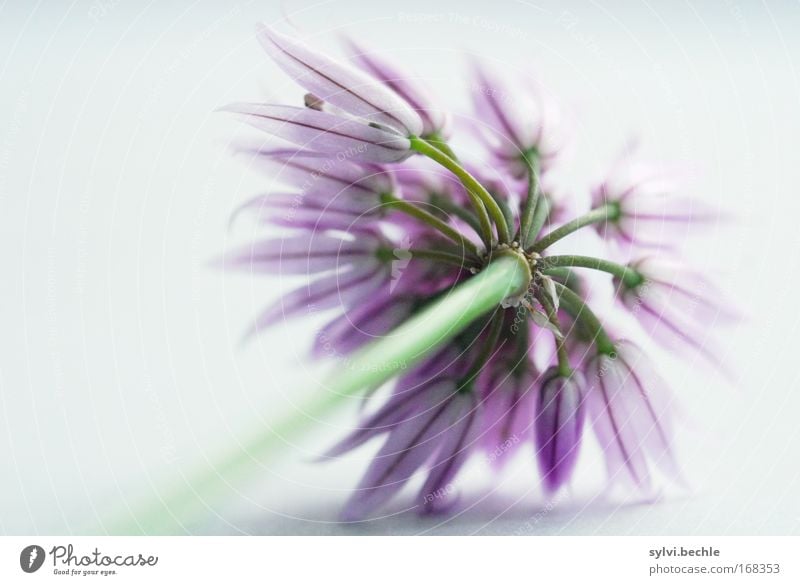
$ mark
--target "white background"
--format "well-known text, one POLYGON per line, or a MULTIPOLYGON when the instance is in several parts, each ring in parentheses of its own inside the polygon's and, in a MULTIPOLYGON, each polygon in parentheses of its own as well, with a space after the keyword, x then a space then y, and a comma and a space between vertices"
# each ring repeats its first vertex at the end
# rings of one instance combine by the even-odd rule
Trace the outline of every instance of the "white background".
POLYGON ((252 36, 255 21, 277 22, 283 13, 319 44, 333 48, 338 32, 354 34, 406 62, 455 108, 464 108, 464 51, 516 66, 531 64, 574 112, 574 158, 565 179, 579 196, 631 136, 641 137, 644 154, 690 163, 702 171, 691 193, 731 213, 739 222, 709 229, 702 242, 688 246, 694 265, 720 273, 720 281, 746 317, 738 326, 722 331, 725 364, 736 384, 730 385, 692 361, 658 356, 684 406, 679 448, 693 489, 673 491, 654 505, 636 505, 603 495, 598 453, 587 447, 573 492, 547 502, 537 486, 530 452, 501 479, 492 479, 478 460, 467 470, 465 501, 492 493, 456 519, 418 520, 407 513, 354 528, 336 523, 336 514, 375 446, 334 464, 318 465, 310 460, 352 423, 351 412, 332 420, 300 443, 287 445, 280 460, 262 461, 256 481, 236 486, 209 520, 188 528, 194 531, 265 533, 369 533, 702 534, 788 534, 800 531, 800 394, 797 386, 798 184, 800 9, 793 3, 503 2, 303 3, 137 2, 100 0, 68 3, 7 2, 0 7, 0 255, 3 265, 0 351, 0 531, 8 533, 66 533, 103 530, 110 509, 153 497, 177 470, 192 470, 283 415, 300 396, 313 392, 325 365, 310 366, 304 352, 321 321, 284 326, 242 347, 239 338, 253 316, 286 283, 222 274, 208 267, 209 260, 252 235, 245 224, 228 230, 227 218, 236 205, 265 187, 264 179, 233 160, 227 147, 236 122, 213 109, 236 100, 296 100, 301 94, 265 57, 252 36))

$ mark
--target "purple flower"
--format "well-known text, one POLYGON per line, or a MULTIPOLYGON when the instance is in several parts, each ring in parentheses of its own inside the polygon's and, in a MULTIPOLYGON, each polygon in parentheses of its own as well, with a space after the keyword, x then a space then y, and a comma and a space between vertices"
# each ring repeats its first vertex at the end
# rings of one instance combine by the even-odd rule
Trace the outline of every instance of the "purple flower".
MULTIPOLYGON (((613 277, 622 302, 653 339, 706 354, 706 333, 721 315, 721 296, 704 275, 654 257, 625 266, 595 255, 553 255, 551 246, 588 225, 626 245, 672 245, 694 224, 716 217, 687 198, 673 197, 677 173, 620 160, 591 192, 596 208, 582 214, 551 168, 565 145, 559 110, 544 89, 524 74, 506 80, 486 64, 475 65, 472 92, 481 159, 464 162, 458 143, 451 143, 449 118, 421 81, 351 41, 359 69, 324 55, 262 25, 258 39, 276 63, 306 89, 305 107, 264 104, 234 104, 226 108, 261 130, 296 145, 238 149, 238 154, 271 179, 270 189, 240 206, 272 232, 222 258, 222 266, 259 274, 306 275, 306 282, 264 310, 248 332, 257 333, 281 320, 324 311, 328 318, 313 340, 310 356, 339 360, 328 382, 345 397, 395 382, 365 402, 358 425, 324 456, 340 457, 370 442, 382 442, 345 508, 344 518, 355 522, 375 516, 416 477, 423 484, 409 507, 423 514, 448 511, 458 499, 457 478, 469 457, 477 454, 486 472, 497 472, 522 449, 534 448, 540 481, 530 478, 548 494, 561 489, 572 478, 588 424, 599 441, 612 482, 628 483, 652 494, 654 468, 674 479, 680 478, 672 447, 672 396, 641 351, 628 341, 613 342, 605 322, 590 308, 603 293, 588 295, 584 270, 600 271, 607 282, 613 277), (364 376, 355 373, 365 366, 376 369, 364 376)), ((594 237, 583 245, 607 251, 594 237)))
POLYGON ((275 303, 264 310, 248 331, 249 336, 283 319, 293 318, 305 313, 337 308, 354 306, 362 302, 388 283, 391 273, 390 265, 380 252, 391 245, 382 237, 374 233, 362 232, 355 239, 352 235, 330 236, 320 234, 259 241, 250 246, 232 253, 222 261, 223 265, 248 272, 306 274, 314 278, 309 283, 285 295, 275 303))
POLYGON ((672 450, 672 421, 673 399, 665 384, 652 368, 639 348, 627 341, 617 342, 615 355, 600 354, 588 362, 586 371, 587 389, 587 404, 594 431, 604 452, 610 481, 632 484, 646 494, 652 492, 651 471, 653 463, 673 478, 679 478, 679 473, 672 450))
POLYGON ((555 492, 570 479, 576 462, 582 437, 585 416, 584 409, 584 390, 585 382, 581 373, 577 371, 566 377, 557 368, 553 367, 544 374, 543 381, 537 394, 535 434, 537 450, 537 459, 545 488, 550 492, 555 492))
POLYGON ((474 63, 474 79, 471 92, 478 122, 476 130, 479 136, 489 148, 498 163, 507 168, 513 177, 524 177, 527 173, 527 166, 523 157, 532 153, 536 155, 541 169, 546 170, 550 167, 564 146, 564 139, 559 109, 538 83, 529 78, 507 79, 487 64, 474 63))
POLYGON ((681 173, 676 170, 631 160, 630 154, 626 154, 614 164, 607 177, 592 189, 593 206, 609 205, 613 210, 608 221, 596 224, 596 230, 604 237, 613 239, 626 246, 673 248, 690 233, 693 226, 712 223, 719 219, 719 215, 707 206, 691 198, 678 195, 681 173))
POLYGON ((271 58, 299 84, 323 102, 330 103, 348 113, 367 122, 389 128, 404 136, 419 135, 422 131, 422 120, 401 97, 362 71, 324 55, 301 42, 280 33, 262 24, 257 27, 258 39, 271 58))
POLYGON ((620 299, 648 333, 663 345, 671 349, 682 348, 698 353, 714 364, 719 364, 712 346, 711 333, 716 326, 734 319, 734 315, 725 308, 726 304, 722 293, 713 286, 703 274, 686 268, 683 264, 656 257, 647 257, 629 265, 641 277, 636 284, 629 284, 619 278, 614 279, 615 285, 620 292, 620 299))
POLYGON ((346 39, 353 53, 352 58, 364 71, 382 82, 396 94, 400 96, 414 109, 421 119, 423 125, 421 135, 448 138, 450 133, 451 118, 448 112, 439 107, 427 88, 419 83, 407 72, 387 58, 369 50, 360 43, 352 39, 346 39))

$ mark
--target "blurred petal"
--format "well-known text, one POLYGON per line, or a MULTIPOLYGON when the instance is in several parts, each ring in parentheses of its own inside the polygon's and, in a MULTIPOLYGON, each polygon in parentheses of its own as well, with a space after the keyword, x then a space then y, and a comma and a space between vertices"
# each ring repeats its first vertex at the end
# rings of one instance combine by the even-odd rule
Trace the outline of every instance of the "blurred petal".
POLYGON ((392 132, 364 124, 354 120, 349 120, 324 112, 298 107, 265 104, 235 103, 224 107, 222 110, 242 115, 245 122, 258 129, 307 149, 314 150, 345 160, 373 162, 393 162, 403 160, 412 154, 409 140, 392 132))

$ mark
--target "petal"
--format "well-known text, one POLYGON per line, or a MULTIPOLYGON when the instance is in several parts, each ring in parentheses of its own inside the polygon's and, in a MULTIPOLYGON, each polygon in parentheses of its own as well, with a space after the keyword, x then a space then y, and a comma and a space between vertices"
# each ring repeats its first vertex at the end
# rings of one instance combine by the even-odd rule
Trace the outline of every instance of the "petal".
POLYGON ((650 475, 641 441, 637 435, 634 418, 638 412, 631 413, 629 401, 626 396, 629 392, 625 378, 613 359, 608 356, 602 355, 591 361, 587 373, 587 405, 594 431, 604 452, 608 473, 612 481, 629 481, 646 493, 650 491, 650 475))
POLYGON ((375 258, 378 242, 365 237, 353 241, 331 236, 304 234, 275 240, 261 240, 232 253, 223 262, 225 266, 259 273, 309 274, 350 267, 355 264, 364 264, 375 258))
POLYGON ((383 265, 375 262, 340 273, 321 277, 287 294, 265 310, 250 328, 246 336, 253 335, 272 325, 282 318, 286 319, 295 317, 304 312, 310 313, 335 307, 348 306, 368 296, 386 281, 386 271, 383 265))
POLYGON ((371 162, 394 162, 403 160, 411 155, 409 140, 392 132, 364 124, 354 120, 348 120, 325 112, 289 106, 262 104, 236 103, 221 108, 221 110, 241 114, 246 122, 256 128, 310 150, 315 150, 338 159, 371 162))
POLYGON ((451 482, 468 457, 470 448, 475 443, 479 417, 478 402, 475 394, 461 394, 454 397, 448 413, 450 423, 441 446, 434 459, 428 476, 420 492, 422 513, 432 513, 441 512, 454 503, 452 495, 456 492, 451 482))
POLYGON ((387 171, 377 165, 356 163, 348 160, 338 160, 317 152, 294 149, 268 149, 240 148, 237 153, 249 158, 253 165, 270 177, 300 188, 304 194, 311 193, 324 193, 339 198, 345 195, 350 199, 374 205, 377 200, 376 195, 393 191, 392 178, 387 171))
POLYGON ((355 116, 392 128, 404 136, 419 135, 422 131, 422 121, 403 99, 362 71, 330 58, 300 42, 276 31, 262 24, 257 27, 257 35, 261 44, 274 61, 302 86, 324 102, 328 102, 355 116))
POLYGON ((347 37, 346 41, 353 53, 352 57, 363 70, 386 85, 409 104, 419 115, 423 124, 422 135, 430 135, 435 133, 446 138, 449 133, 450 118, 447 112, 434 106, 436 101, 422 84, 418 83, 415 78, 385 57, 378 54, 352 39, 347 37))
POLYGON ((421 468, 443 441, 451 421, 448 416, 448 410, 451 405, 449 397, 456 390, 452 384, 447 384, 445 388, 440 388, 439 392, 425 393, 430 399, 430 407, 418 415, 393 429, 389 437, 372 462, 355 492, 345 507, 343 518, 348 521, 362 520, 386 502, 404 486, 417 470, 421 468))
POLYGON ((532 435, 535 416, 535 399, 533 389, 536 376, 530 368, 520 367, 522 372, 513 372, 498 365, 492 365, 494 371, 488 376, 484 385, 486 395, 483 401, 482 432, 481 441, 489 463, 496 468, 500 468, 509 461, 520 445, 526 444, 532 435))
POLYGON ((581 442, 584 421, 583 388, 584 382, 582 374, 575 372, 568 378, 563 377, 555 367, 544 375, 544 382, 537 396, 536 439, 538 464, 542 474, 545 488, 553 493, 570 478, 576 462, 581 442))
POLYGON ((371 209, 359 210, 355 203, 336 199, 331 199, 327 196, 295 193, 271 193, 258 196, 246 202, 233 212, 231 219, 232 223, 240 213, 249 212, 260 222, 290 228, 303 229, 306 233, 306 237, 314 233, 320 233, 326 230, 334 230, 349 232, 355 229, 362 230, 377 219, 371 209))
POLYGON ((388 334, 408 316, 413 306, 411 301, 398 298, 388 295, 377 295, 343 314, 324 327, 316 337, 312 354, 315 358, 339 356, 347 355, 357 349, 376 338, 388 334))

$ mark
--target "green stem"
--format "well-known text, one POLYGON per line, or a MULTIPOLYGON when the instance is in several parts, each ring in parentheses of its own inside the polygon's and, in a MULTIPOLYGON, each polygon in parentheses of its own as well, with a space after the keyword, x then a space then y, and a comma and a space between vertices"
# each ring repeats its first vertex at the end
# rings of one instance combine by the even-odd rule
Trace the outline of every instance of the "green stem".
POLYGON ((531 251, 541 252, 556 242, 586 226, 603 221, 613 221, 619 218, 619 207, 615 204, 605 204, 561 226, 539 240, 531 247, 531 251))
POLYGON ((639 272, 632 268, 614 262, 599 258, 586 256, 572 255, 560 255, 554 256, 546 257, 540 261, 543 271, 547 272, 550 268, 561 267, 579 267, 592 269, 608 273, 620 279, 627 288, 634 288, 643 283, 645 279, 639 272))
POLYGON ((575 318, 583 321, 592 333, 593 340, 599 352, 604 354, 611 355, 615 353, 615 347, 613 342, 607 334, 599 319, 578 294, 560 283, 556 282, 555 285, 558 292, 560 301, 564 306, 575 318))
MULTIPOLYGON (((569 377, 572 373, 572 369, 570 365, 565 343, 566 341, 563 333, 559 335, 553 333, 556 343, 559 373, 565 377, 569 377)), ((562 331, 561 325, 554 305, 546 293, 537 294, 537 298, 547 312, 550 323, 560 332, 562 331)))
POLYGON ((442 152, 455 161, 458 161, 458 158, 455 153, 442 136, 437 133, 435 133, 423 138, 430 144, 442 152))
POLYGON ((447 197, 441 194, 435 193, 430 196, 429 202, 432 207, 440 209, 444 212, 457 217, 469 225, 474 230, 476 234, 481 235, 481 227, 477 217, 468 209, 459 205, 447 197))
POLYGON ((524 154, 524 159, 526 163, 528 171, 528 186, 527 197, 523 208, 520 225, 520 244, 523 248, 527 247, 535 212, 540 195, 538 176, 538 158, 534 152, 524 154))
POLYGON ((465 267, 469 265, 466 258, 449 252, 431 249, 411 248, 406 250, 415 258, 427 259, 436 261, 440 261, 448 264, 460 267, 465 267))
POLYGON ((531 276, 530 268, 522 257, 512 252, 499 256, 476 275, 464 281, 391 332, 342 361, 326 381, 324 391, 288 417, 260 432, 247 442, 216 461, 207 461, 203 469, 187 477, 181 477, 167 493, 159 493, 157 500, 137 510, 129 511, 114 523, 102 526, 100 530, 114 534, 184 534, 214 512, 214 507, 239 493, 236 487, 260 470, 259 462, 266 456, 279 452, 311 425, 330 415, 332 411, 354 397, 376 388, 393 377, 400 371, 412 366, 455 337, 477 318, 499 306, 502 301, 527 289, 531 276))
POLYGON ((537 203, 532 224, 526 238, 526 242, 532 242, 538 236, 547 220, 550 210, 550 202, 545 196, 540 196, 537 203))
POLYGON ((475 209, 482 227, 484 241, 491 245, 492 230, 489 215, 497 227, 498 239, 501 243, 508 243, 510 239, 509 228, 502 211, 493 198, 483 186, 465 169, 457 162, 438 149, 427 142, 417 137, 410 137, 411 149, 430 158, 455 174, 464 185, 475 209))
POLYGON ((381 196, 381 202, 388 207, 402 212, 410 216, 420 220, 441 232, 444 235, 458 244, 466 251, 476 256, 480 255, 476 245, 467 239, 457 230, 444 221, 427 211, 421 208, 415 203, 399 199, 390 194, 385 194, 381 196))

